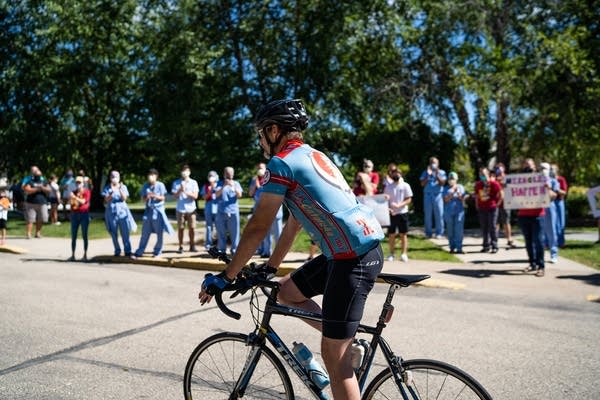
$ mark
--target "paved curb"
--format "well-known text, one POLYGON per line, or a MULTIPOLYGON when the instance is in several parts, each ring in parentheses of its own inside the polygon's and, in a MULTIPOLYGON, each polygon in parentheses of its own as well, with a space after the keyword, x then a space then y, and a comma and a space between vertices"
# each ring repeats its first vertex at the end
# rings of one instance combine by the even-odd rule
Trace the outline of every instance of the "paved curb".
MULTIPOLYGON (((222 261, 210 259, 184 258, 139 257, 134 260, 127 257, 115 256, 96 256, 89 260, 92 262, 103 263, 128 264, 147 265, 171 268, 178 268, 209 271, 222 271, 225 265, 222 261)), ((467 286, 461 283, 445 280, 431 278, 413 285, 429 288, 439 288, 457 290, 461 290, 467 286)), ((289 263, 295 266, 291 266, 281 265, 277 272, 278 277, 284 276, 294 271, 303 264, 299 263, 289 263)), ((384 283, 383 279, 378 279, 377 282, 384 283)))
POLYGON ((4 245, 0 246, 0 252, 6 253, 17 254, 26 254, 27 250, 23 248, 17 246, 9 245, 4 245))
POLYGON ((600 303, 600 295, 595 295, 589 294, 591 295, 587 295, 586 298, 587 301, 592 302, 600 303))

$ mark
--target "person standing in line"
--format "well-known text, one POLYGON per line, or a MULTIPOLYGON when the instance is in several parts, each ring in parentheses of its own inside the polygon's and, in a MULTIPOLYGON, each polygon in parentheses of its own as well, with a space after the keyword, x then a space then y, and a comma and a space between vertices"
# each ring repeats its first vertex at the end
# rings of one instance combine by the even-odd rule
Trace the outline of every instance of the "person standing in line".
POLYGON ((135 259, 142 256, 146 248, 151 234, 154 233, 157 235, 157 240, 153 250, 153 257, 158 257, 162 254, 163 242, 163 233, 166 232, 171 236, 174 232, 172 227, 166 215, 164 205, 167 190, 164 184, 157 179, 159 175, 157 170, 152 168, 148 172, 147 181, 142 188, 141 193, 142 199, 146 205, 143 218, 142 232, 138 248, 131 258, 135 259))
POLYGON ((0 193, 0 246, 5 246, 7 225, 8 213, 11 203, 6 190, 2 190, 0 193))
POLYGON ((218 241, 217 247, 219 251, 225 252, 227 245, 227 235, 228 233, 231 241, 231 255, 235 254, 240 238, 240 223, 238 199, 242 197, 242 188, 238 181, 234 180, 234 167, 226 167, 224 170, 224 179, 219 183, 215 193, 218 203, 217 225, 218 241))
POLYGON ((36 228, 35 237, 40 239, 43 225, 48 219, 47 198, 51 191, 48 181, 44 177, 40 169, 36 166, 31 166, 31 175, 25 178, 22 184, 22 188, 26 195, 25 206, 26 232, 27 239, 30 239, 32 235, 33 223, 35 222, 36 228))
POLYGON ((218 174, 214 171, 210 170, 207 177, 207 183, 202 187, 201 194, 205 201, 205 206, 204 210, 206 227, 205 228, 205 249, 208 250, 213 246, 213 232, 215 231, 218 208, 218 203, 216 197, 216 190, 219 179, 218 174))
POLYGON ((492 254, 498 252, 498 244, 496 230, 497 217, 498 213, 497 205, 501 198, 501 188, 497 181, 490 179, 489 170, 485 167, 479 168, 479 179, 475 184, 474 190, 476 198, 476 207, 478 211, 480 225, 483 238, 482 248, 481 252, 489 252, 491 247, 492 254))
MULTIPOLYGON (((263 258, 267 258, 271 256, 272 238, 273 234, 276 243, 279 239, 282 229, 283 207, 281 207, 277 214, 270 231, 267 234, 257 250, 257 253, 263 258)), ((266 172, 266 163, 259 163, 257 167, 257 174, 252 179, 249 186, 249 196, 253 197, 255 203, 254 207, 256 208, 263 188, 263 179, 266 172)))
POLYGON ((435 234, 437 238, 443 237, 444 232, 443 209, 443 204, 442 191, 447 179, 446 172, 439 168, 439 160, 435 157, 429 158, 429 164, 426 170, 421 173, 420 180, 421 184, 424 189, 424 206, 425 234, 427 238, 431 238, 433 233, 432 229, 433 221, 435 224, 435 234))
POLYGON ((557 210, 556 200, 559 189, 559 182, 554 178, 550 176, 550 164, 546 162, 540 163, 541 170, 546 180, 546 187, 550 196, 550 204, 545 210, 544 222, 545 242, 550 251, 551 258, 550 262, 554 264, 558 262, 558 243, 557 220, 558 215, 557 210))
POLYGON ((491 176, 495 176, 496 181, 500 184, 502 191, 500 200, 498 204, 498 223, 496 229, 497 233, 502 225, 507 241, 507 245, 506 249, 508 250, 516 248, 512 236, 511 215, 511 211, 504 208, 504 189, 506 185, 505 179, 506 177, 506 170, 503 163, 498 163, 491 174, 491 176))
POLYGON ((449 172, 447 184, 444 188, 443 197, 445 204, 444 215, 448 240, 449 241, 450 253, 464 254, 463 248, 464 224, 465 215, 463 201, 465 197, 465 190, 463 185, 458 183, 458 176, 456 172, 449 172))
POLYGON ((367 196, 373 195, 378 193, 379 175, 375 172, 373 170, 374 165, 372 161, 364 158, 363 163, 363 167, 362 171, 358 172, 355 178, 353 191, 356 196, 366 195, 367 196))
POLYGON ((187 222, 190 247, 189 252, 196 252, 195 241, 196 213, 196 203, 199 193, 199 187, 197 181, 190 177, 191 172, 189 166, 186 164, 181 167, 181 178, 176 180, 172 185, 171 192, 177 200, 176 210, 178 229, 178 238, 179 244, 178 253, 183 254, 183 240, 186 222, 187 222))
POLYGON ((90 219, 89 211, 91 195, 91 191, 85 187, 83 177, 79 176, 75 180, 75 190, 70 193, 71 215, 71 246, 72 254, 68 261, 75 261, 75 256, 76 244, 79 227, 81 226, 82 235, 84 247, 84 252, 82 261, 87 261, 88 239, 88 231, 90 219))
POLYGON ((559 174, 559 168, 558 164, 551 164, 550 176, 554 178, 558 181, 559 185, 555 202, 557 216, 556 219, 557 243, 558 247, 563 248, 565 247, 566 210, 565 203, 568 190, 568 184, 566 178, 559 174))
MULTIPOLYGON (((528 256, 529 266, 523 271, 527 273, 535 272, 537 277, 543 277, 545 274, 544 249, 543 241, 544 231, 544 222, 545 212, 544 208, 535 208, 533 209, 519 209, 517 214, 519 223, 524 239, 528 256)), ((532 173, 536 172, 536 165, 532 158, 526 158, 523 163, 522 173, 532 173)))
POLYGON ((61 179, 59 183, 60 188, 61 192, 61 203, 63 207, 63 217, 64 221, 69 220, 69 214, 68 210, 70 206, 70 195, 75 189, 75 181, 73 176, 73 172, 70 168, 61 179))
POLYGON ((401 261, 408 262, 407 250, 408 248, 408 241, 407 236, 409 224, 408 206, 412 201, 413 193, 410 185, 403 180, 400 170, 396 169, 391 171, 391 176, 393 183, 385 186, 384 193, 388 198, 388 202, 389 210, 391 215, 390 224, 388 228, 389 252, 388 261, 393 261, 395 252, 396 242, 396 234, 399 234, 401 245, 401 261))
POLYGON ((103 189, 102 194, 105 206, 105 224, 108 231, 111 235, 114 248, 114 256, 120 256, 121 252, 118 236, 120 229, 125 256, 130 257, 132 253, 130 238, 130 232, 135 232, 137 229, 137 225, 128 207, 126 202, 129 197, 128 187, 120 181, 120 173, 117 171, 111 171, 110 176, 110 181, 103 189))
POLYGON ((398 168, 396 164, 394 163, 389 163, 387 169, 387 173, 383 180, 383 188, 385 189, 386 186, 390 184, 395 183, 394 182, 391 176, 393 172, 397 170, 398 168))
POLYGON ((60 189, 58 183, 58 178, 56 175, 52 174, 50 178, 50 182, 49 183, 51 190, 48 197, 48 200, 50 204, 50 222, 54 225, 58 225, 62 224, 58 221, 58 206, 61 200, 61 196, 60 189))

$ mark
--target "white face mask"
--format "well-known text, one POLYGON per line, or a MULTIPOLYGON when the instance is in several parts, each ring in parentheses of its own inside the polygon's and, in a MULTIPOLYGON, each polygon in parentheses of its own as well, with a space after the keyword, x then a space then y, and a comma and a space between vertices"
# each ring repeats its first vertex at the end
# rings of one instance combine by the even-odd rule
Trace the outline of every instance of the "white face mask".
POLYGON ((156 183, 157 179, 156 175, 148 175, 148 181, 151 185, 152 184, 156 183))
POLYGON ((181 174, 182 178, 186 179, 190 176, 190 172, 189 170, 185 170, 181 172, 181 174))
POLYGON ((431 169, 433 170, 437 170, 438 166, 438 164, 436 163, 432 163, 431 165, 431 169))
POLYGON ((209 177, 208 178, 208 182, 212 183, 216 182, 217 178, 215 176, 211 176, 209 177))
POLYGON ((266 170, 261 168, 257 170, 257 176, 259 177, 263 177, 265 174, 266 170))
POLYGON ((119 177, 112 177, 111 180, 112 184, 116 184, 115 185, 119 183, 120 181, 119 177))
POLYGON ((79 190, 83 188, 83 183, 76 183, 76 188, 79 190))

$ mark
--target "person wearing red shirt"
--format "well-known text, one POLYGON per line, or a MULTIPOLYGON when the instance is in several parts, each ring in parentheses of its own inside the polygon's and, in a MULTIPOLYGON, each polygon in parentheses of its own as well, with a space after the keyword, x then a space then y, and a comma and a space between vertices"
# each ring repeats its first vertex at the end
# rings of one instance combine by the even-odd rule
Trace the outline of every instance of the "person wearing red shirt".
POLYGON ((82 235, 84 246, 84 253, 82 261, 87 261, 88 237, 88 230, 90 218, 89 213, 91 194, 90 190, 84 186, 84 176, 77 176, 75 180, 75 190, 70 193, 71 215, 71 244, 72 254, 68 261, 75 261, 75 250, 79 227, 81 224, 82 235))
POLYGON ((357 196, 365 195, 370 196, 378 193, 379 175, 377 172, 373 172, 374 165, 372 161, 364 158, 363 163, 363 168, 362 172, 358 172, 355 178, 353 189, 353 193, 357 196))
MULTIPOLYGON (((545 208, 535 208, 533 209, 519 209, 517 214, 519 223, 524 238, 528 256, 529 266, 523 271, 528 272, 535 272, 538 277, 544 276, 545 267, 544 256, 544 247, 543 243, 544 237, 544 228, 545 208)), ((536 165, 532 158, 528 158, 524 161, 522 173, 532 173, 536 172, 536 165)))
POLYGON ((498 242, 496 228, 498 213, 497 205, 501 199, 501 188, 499 183, 495 180, 491 180, 489 170, 482 166, 479 170, 479 179, 475 185, 476 207, 478 211, 479 218, 483 239, 483 247, 481 252, 486 252, 490 251, 490 246, 492 254, 498 252, 498 242))
POLYGON ((550 176, 555 178, 559 184, 559 188, 555 201, 557 215, 556 222, 557 241, 558 246, 562 248, 565 247, 565 231, 566 223, 565 204, 565 200, 568 190, 568 185, 565 177, 559 175, 559 166, 556 164, 551 164, 550 176))

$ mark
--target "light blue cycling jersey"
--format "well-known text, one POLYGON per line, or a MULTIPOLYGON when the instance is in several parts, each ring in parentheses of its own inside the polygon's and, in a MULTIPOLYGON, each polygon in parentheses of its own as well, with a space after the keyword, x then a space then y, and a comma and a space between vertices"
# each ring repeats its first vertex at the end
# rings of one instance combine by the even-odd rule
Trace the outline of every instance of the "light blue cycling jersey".
POLYGON ((287 143, 284 149, 269 161, 264 179, 263 191, 285 196, 284 201, 290 212, 302 225, 314 241, 318 242, 323 253, 329 259, 344 259, 357 257, 372 249, 385 236, 371 209, 359 203, 339 170, 327 156, 298 140, 294 140, 287 143))

